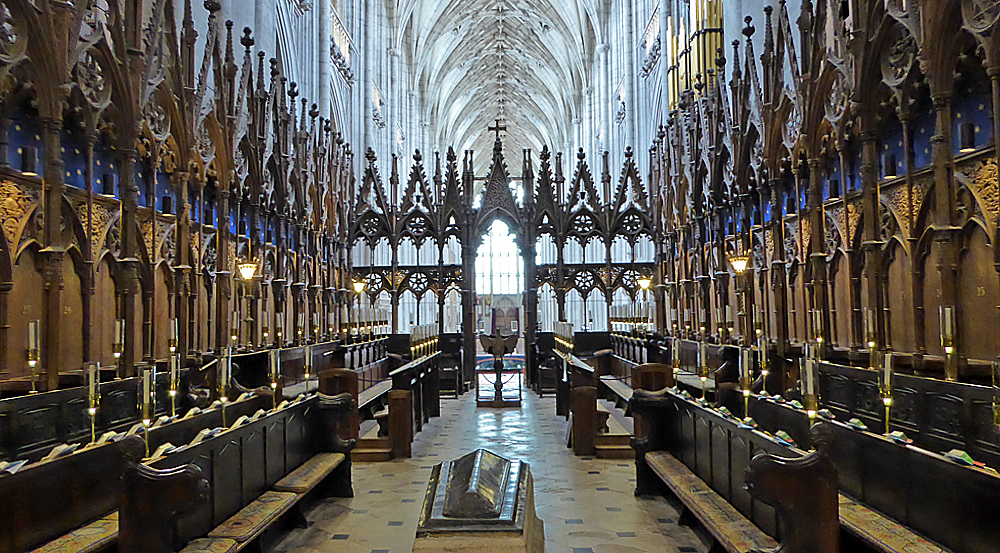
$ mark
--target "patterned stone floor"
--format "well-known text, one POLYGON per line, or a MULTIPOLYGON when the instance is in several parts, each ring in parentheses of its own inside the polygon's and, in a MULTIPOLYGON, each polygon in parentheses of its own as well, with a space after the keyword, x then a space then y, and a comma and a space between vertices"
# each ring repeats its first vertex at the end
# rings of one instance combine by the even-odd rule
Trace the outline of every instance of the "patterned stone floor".
POLYGON ((510 458, 519 458, 529 462, 534 477, 536 512, 543 521, 547 553, 598 553, 665 552, 704 553, 707 549, 690 529, 676 525, 678 510, 663 498, 635 498, 634 493, 634 463, 629 460, 606 460, 574 456, 565 445, 567 421, 555 415, 554 399, 525 392, 521 409, 476 409, 473 392, 458 399, 442 399, 442 416, 425 425, 413 444, 413 457, 385 463, 354 463, 354 498, 322 500, 307 511, 309 528, 288 532, 270 549, 276 553, 299 552, 403 553, 411 551, 421 503, 432 466, 481 447, 510 458))

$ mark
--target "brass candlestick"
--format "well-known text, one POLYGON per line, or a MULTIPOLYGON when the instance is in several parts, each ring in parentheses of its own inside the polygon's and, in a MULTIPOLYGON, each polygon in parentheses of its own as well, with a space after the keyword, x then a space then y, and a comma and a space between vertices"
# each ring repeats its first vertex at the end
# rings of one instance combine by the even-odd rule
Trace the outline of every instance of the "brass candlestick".
POLYGON ((1000 395, 1000 388, 998 388, 998 380, 1000 380, 1000 364, 995 359, 991 365, 991 370, 993 390, 993 395, 992 404, 994 425, 1000 428, 1000 404, 998 404, 998 395, 1000 395))
POLYGON ((96 415, 99 403, 99 370, 100 364, 97 362, 88 362, 85 367, 85 371, 88 384, 88 414, 90 417, 92 443, 96 441, 96 415))
POLYGON ((153 412, 153 406, 152 401, 155 390, 155 367, 151 367, 143 370, 141 381, 141 404, 142 424, 144 428, 145 456, 147 459, 150 455, 149 446, 149 432, 152 420, 153 412))
POLYGON ((887 352, 884 356, 883 364, 881 368, 879 381, 880 393, 885 409, 885 434, 890 434, 890 409, 893 402, 892 393, 892 383, 893 369, 892 352, 887 352))
POLYGON ((31 378, 31 388, 30 393, 37 393, 37 381, 38 367, 40 359, 40 320, 33 320, 28 323, 28 333, 27 362, 30 370, 31 378))
POLYGON ((958 381, 958 370, 954 347, 955 323, 955 306, 940 306, 939 312, 940 318, 940 324, 941 344, 945 354, 945 376, 947 381, 958 381))

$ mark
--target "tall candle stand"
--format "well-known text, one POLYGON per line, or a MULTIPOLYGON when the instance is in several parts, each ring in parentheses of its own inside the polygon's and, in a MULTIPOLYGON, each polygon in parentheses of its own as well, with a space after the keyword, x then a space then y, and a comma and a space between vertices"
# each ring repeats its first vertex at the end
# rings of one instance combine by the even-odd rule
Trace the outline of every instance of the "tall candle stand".
POLYGON ((306 345, 305 350, 305 366, 304 371, 305 389, 304 391, 307 395, 309 391, 309 383, 311 376, 311 367, 312 363, 311 354, 311 347, 306 345))
POLYGON ((85 370, 88 387, 88 414, 90 418, 92 443, 96 442, 96 416, 99 404, 100 366, 100 362, 90 362, 85 365, 85 370))
POLYGON ((893 402, 892 391, 893 363, 892 353, 886 351, 880 373, 879 383, 880 393, 885 411, 885 434, 890 434, 890 410, 893 402))
POLYGON ((226 418, 226 408, 228 401, 228 395, 229 381, 232 365, 232 348, 228 348, 227 353, 224 359, 220 360, 219 369, 219 398, 221 405, 221 412, 223 427, 227 427, 226 418))
POLYGON ((169 355, 170 379, 170 384, 168 394, 170 398, 171 406, 171 417, 176 416, 176 401, 178 393, 179 383, 179 356, 177 355, 178 339, 178 320, 175 318, 171 320, 171 335, 168 343, 169 355))
POLYGON ((270 385, 272 389, 273 408, 277 408, 278 402, 278 389, 280 377, 280 351, 275 349, 270 351, 271 361, 270 365, 271 373, 271 381, 270 385))
POLYGON ((998 382, 1000 382, 1000 364, 995 359, 991 364, 991 372, 993 391, 992 403, 993 419, 994 425, 1000 429, 1000 402, 998 402, 998 397, 1000 397, 1000 387, 998 387, 998 382))
POLYGON ((941 343, 945 356, 945 377, 947 381, 958 381, 957 366, 954 344, 955 328, 955 306, 939 306, 941 343))
POLYGON ((741 351, 741 362, 740 366, 741 372, 740 377, 744 402, 744 419, 750 418, 749 409, 749 403, 751 392, 752 374, 753 352, 752 348, 743 348, 741 351))
POLYGON ((758 349, 760 352, 760 363, 763 388, 766 392, 767 382, 767 378, 769 373, 768 358, 768 349, 767 338, 765 337, 762 328, 756 329, 758 344, 758 349))
POLYGON ((155 367, 150 367, 143 370, 142 376, 140 381, 141 393, 140 399, 141 405, 141 421, 144 428, 145 456, 148 458, 150 454, 149 441, 149 431, 151 426, 153 413, 153 398, 155 391, 155 378, 156 372, 155 367))
MULTIPOLYGON (((119 318, 115 322, 115 340, 113 344, 113 355, 116 361, 116 364, 119 363, 124 351, 124 345, 125 327, 124 320, 119 318)), ((119 371, 116 373, 121 377, 121 372, 119 371)))
POLYGON ((709 371, 707 355, 707 345, 703 340, 699 345, 699 375, 702 387, 702 401, 706 401, 706 396, 707 382, 709 371))
POLYGON ((672 369, 674 380, 674 389, 677 390, 679 386, 678 382, 678 378, 680 367, 680 340, 675 336, 672 340, 671 352, 672 362, 672 369))
POLYGON ((809 346, 807 356, 801 361, 800 368, 800 375, 801 393, 803 400, 803 405, 805 409, 811 425, 814 422, 818 405, 818 400, 816 392, 816 384, 815 380, 818 363, 814 356, 815 354, 809 346))
POLYGON ((31 388, 30 393, 37 393, 37 382, 38 366, 40 359, 40 320, 33 320, 28 323, 28 329, 27 336, 28 340, 27 355, 27 361, 31 376, 31 388))

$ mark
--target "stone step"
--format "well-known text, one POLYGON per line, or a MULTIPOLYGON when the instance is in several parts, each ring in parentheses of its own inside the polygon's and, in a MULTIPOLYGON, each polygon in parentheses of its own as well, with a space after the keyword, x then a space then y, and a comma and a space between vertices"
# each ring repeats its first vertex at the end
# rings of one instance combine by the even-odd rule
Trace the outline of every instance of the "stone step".
POLYGON ((635 452, 630 446, 612 445, 595 445, 595 457, 603 459, 635 459, 635 452))
POLYGON ((630 447, 632 435, 631 434, 617 433, 610 433, 606 434, 600 434, 595 437, 595 445, 620 446, 630 447))
POLYGON ((391 448, 354 448, 351 453, 352 461, 359 462, 384 462, 392 460, 392 452, 391 448))
POLYGON ((357 442, 355 451, 358 449, 382 449, 391 448, 391 441, 389 437, 374 438, 368 437, 359 439, 357 442))

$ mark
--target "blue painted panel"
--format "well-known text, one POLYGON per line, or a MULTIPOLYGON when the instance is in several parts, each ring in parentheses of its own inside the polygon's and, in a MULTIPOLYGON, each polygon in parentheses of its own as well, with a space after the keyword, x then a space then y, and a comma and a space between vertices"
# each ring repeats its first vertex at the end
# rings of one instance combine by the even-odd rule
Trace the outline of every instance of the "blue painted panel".
POLYGON ((961 133, 960 128, 962 124, 971 122, 974 126, 974 146, 977 150, 987 145, 992 137, 992 126, 991 122, 992 102, 986 94, 978 94, 966 89, 963 93, 956 94, 953 104, 953 137, 954 151, 959 152, 961 145, 961 133))
POLYGON ((913 137, 914 165, 914 170, 917 171, 929 167, 931 163, 931 138, 935 131, 935 115, 932 109, 928 109, 926 112, 914 119, 911 133, 913 137))
MULTIPOLYGON (((157 172, 156 179, 156 210, 163 211, 163 198, 167 196, 176 199, 173 188, 170 182, 170 176, 161 170, 157 172)), ((178 201, 173 202, 173 213, 177 213, 179 209, 178 201)))
POLYGON ((84 137, 73 135, 64 131, 61 134, 61 152, 64 163, 65 179, 66 184, 73 187, 82 189, 86 189, 86 176, 85 141, 84 137))
POLYGON ((24 147, 30 146, 37 148, 36 165, 36 172, 41 172, 44 156, 41 125, 37 119, 21 118, 16 118, 11 120, 8 133, 9 143, 9 164, 16 170, 22 170, 22 152, 24 147))

